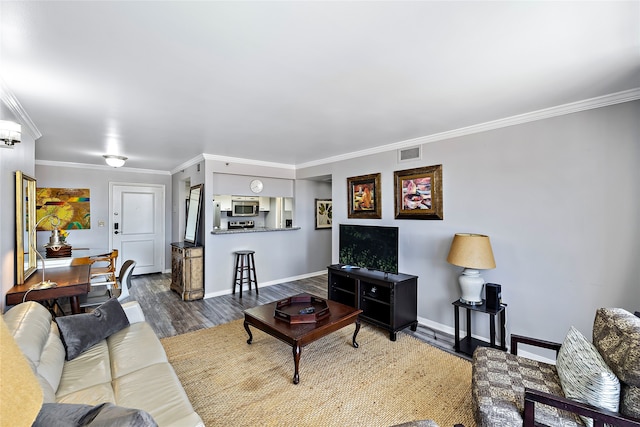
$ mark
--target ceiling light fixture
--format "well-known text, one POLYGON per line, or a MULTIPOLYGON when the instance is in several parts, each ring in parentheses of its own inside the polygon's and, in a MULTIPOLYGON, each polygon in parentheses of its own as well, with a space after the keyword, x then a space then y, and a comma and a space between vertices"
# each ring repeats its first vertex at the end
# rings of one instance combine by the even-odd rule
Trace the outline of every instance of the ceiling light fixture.
POLYGON ((103 155, 107 164, 108 165, 112 167, 116 168, 120 167, 124 165, 126 160, 127 160, 127 157, 122 156, 110 155, 103 155))
POLYGON ((0 120, 0 140, 7 146, 12 146, 17 143, 21 143, 21 125, 12 121, 0 120))

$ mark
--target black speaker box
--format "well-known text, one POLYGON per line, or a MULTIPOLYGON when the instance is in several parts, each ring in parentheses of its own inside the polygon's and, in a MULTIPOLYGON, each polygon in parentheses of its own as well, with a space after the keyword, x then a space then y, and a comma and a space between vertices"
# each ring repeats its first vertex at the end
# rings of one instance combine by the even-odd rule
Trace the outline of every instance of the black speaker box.
POLYGON ((492 310, 499 310, 501 303, 501 284, 487 283, 485 284, 486 302, 486 308, 492 310))

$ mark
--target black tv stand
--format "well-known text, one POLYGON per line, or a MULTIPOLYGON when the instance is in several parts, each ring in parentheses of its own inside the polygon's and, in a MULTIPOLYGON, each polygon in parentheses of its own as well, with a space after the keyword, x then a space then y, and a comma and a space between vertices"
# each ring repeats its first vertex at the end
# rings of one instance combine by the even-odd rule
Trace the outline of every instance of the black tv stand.
POLYGON ((328 299, 363 310, 360 315, 361 319, 390 331, 390 340, 395 341, 397 332, 407 327, 414 331, 417 329, 417 276, 402 274, 394 274, 378 271, 359 268, 345 268, 340 264, 328 266, 328 299))

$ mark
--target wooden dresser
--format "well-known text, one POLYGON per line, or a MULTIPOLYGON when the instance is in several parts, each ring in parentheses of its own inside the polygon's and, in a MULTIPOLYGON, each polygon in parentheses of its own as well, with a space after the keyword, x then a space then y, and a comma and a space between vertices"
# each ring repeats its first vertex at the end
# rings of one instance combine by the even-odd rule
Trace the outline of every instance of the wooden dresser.
POLYGON ((175 291, 180 295, 183 300, 188 301, 200 299, 204 297, 203 257, 204 247, 184 242, 175 242, 171 243, 172 253, 172 273, 171 290, 175 291))

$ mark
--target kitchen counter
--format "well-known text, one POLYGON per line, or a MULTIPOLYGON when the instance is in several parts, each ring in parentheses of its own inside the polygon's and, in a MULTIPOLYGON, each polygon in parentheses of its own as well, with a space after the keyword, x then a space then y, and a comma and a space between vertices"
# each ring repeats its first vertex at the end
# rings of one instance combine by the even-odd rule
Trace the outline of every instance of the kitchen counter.
POLYGON ((276 228, 270 227, 256 227, 252 228, 232 229, 224 229, 212 230, 211 233, 215 235, 222 234, 231 234, 248 233, 267 232, 290 231, 295 230, 299 230, 301 227, 276 228))

